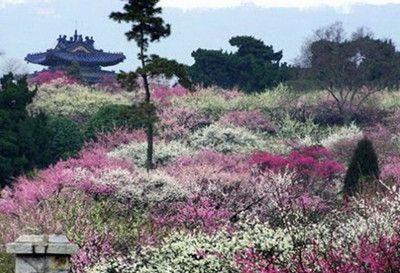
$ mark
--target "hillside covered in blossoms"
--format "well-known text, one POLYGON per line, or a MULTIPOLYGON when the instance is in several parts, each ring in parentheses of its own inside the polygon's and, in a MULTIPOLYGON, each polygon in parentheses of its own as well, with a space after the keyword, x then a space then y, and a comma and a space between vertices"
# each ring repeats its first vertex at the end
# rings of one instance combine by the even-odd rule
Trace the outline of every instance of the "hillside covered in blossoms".
MULTIPOLYGON (((234 25, 229 42, 232 50, 193 48, 191 65, 169 58, 179 53, 179 45, 165 57, 155 54, 163 51, 152 46, 173 34, 172 27, 163 17, 164 0, 127 0, 113 11, 104 6, 104 19, 124 27, 125 37, 137 54, 136 68, 128 55, 119 51, 115 40, 108 51, 97 45, 93 37, 80 35, 77 28, 73 36, 59 35, 54 46, 26 54, 25 61, 43 69, 30 74, 18 61, 6 60, 0 50, 0 273, 368 273, 398 273, 400 267, 400 52, 391 38, 378 38, 368 27, 362 26, 347 35, 343 23, 337 22, 313 31, 305 41, 296 60, 291 64, 284 62, 284 51, 252 36, 242 34, 234 25), (111 68, 129 59, 133 70, 117 72, 111 68)), ((28 1, 0 2, 0 9, 29 5, 28 1)), ((266 30, 276 27, 265 21, 266 30)), ((34 1, 38 6, 51 1, 34 1)), ((187 28, 195 31, 196 27, 188 23, 187 28)), ((198 37, 203 40, 217 37, 198 37)))
MULTIPOLYGON (((0 238, 3 243, 11 242, 22 234, 65 234, 81 248, 73 258, 73 272, 81 273, 130 272, 338 272, 397 272, 400 268, 399 250, 400 168, 400 145, 398 121, 400 99, 396 92, 387 91, 371 98, 371 104, 366 104, 361 113, 354 113, 354 122, 344 126, 331 98, 321 91, 298 93, 282 85, 260 94, 247 95, 237 91, 217 88, 200 88, 190 91, 182 87, 153 86, 153 99, 156 107, 154 169, 148 173, 145 168, 145 134, 138 109, 131 123, 125 123, 128 101, 141 100, 142 92, 126 92, 116 84, 86 87, 59 75, 43 75, 37 93, 27 108, 33 115, 44 112, 50 117, 68 119, 75 127, 75 133, 69 129, 64 133, 69 147, 77 139, 74 134, 81 135, 85 141, 76 153, 50 165, 46 168, 19 176, 12 185, 3 189, 0 201, 0 238), (362 195, 347 196, 344 190, 346 171, 359 141, 365 139, 372 142, 380 167, 379 177, 372 181, 367 179, 362 195)), ((9 256, 2 255, 0 268, 12 268, 9 256)))

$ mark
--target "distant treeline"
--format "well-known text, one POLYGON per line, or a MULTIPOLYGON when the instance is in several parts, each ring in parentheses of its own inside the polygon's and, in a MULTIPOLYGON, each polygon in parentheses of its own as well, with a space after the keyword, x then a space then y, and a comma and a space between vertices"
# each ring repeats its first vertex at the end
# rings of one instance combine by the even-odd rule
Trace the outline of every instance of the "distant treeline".
POLYGON ((192 53, 195 63, 188 68, 192 81, 205 87, 214 85, 229 89, 236 88, 248 93, 259 92, 284 83, 300 91, 318 89, 339 89, 365 86, 376 89, 383 88, 397 87, 400 79, 400 54, 391 40, 376 39, 371 31, 364 27, 360 28, 349 37, 345 36, 342 22, 337 22, 332 25, 315 30, 312 36, 305 41, 300 55, 292 66, 282 61, 283 51, 275 51, 272 46, 268 46, 262 41, 250 36, 240 36, 234 37, 229 41, 231 45, 238 48, 236 52, 228 52, 221 50, 198 49, 192 53))

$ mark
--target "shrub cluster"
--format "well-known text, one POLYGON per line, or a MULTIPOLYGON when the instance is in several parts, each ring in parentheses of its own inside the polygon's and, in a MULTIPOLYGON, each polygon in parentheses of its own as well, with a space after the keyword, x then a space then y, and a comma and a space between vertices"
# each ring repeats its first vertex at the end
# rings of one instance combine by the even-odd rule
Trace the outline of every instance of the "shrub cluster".
POLYGON ((65 85, 57 86, 53 84, 46 85, 42 85, 38 90, 37 94, 28 109, 32 114, 45 113, 51 116, 61 116, 71 118, 77 121, 85 121, 102 107, 106 105, 118 104, 123 105, 129 105, 129 99, 119 94, 113 95, 95 90, 85 86, 79 85, 65 85))

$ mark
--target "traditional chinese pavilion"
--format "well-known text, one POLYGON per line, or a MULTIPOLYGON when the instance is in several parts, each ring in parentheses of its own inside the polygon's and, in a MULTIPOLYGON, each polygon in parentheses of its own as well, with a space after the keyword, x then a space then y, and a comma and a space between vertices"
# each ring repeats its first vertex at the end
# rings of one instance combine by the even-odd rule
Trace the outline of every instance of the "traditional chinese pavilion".
POLYGON ((28 54, 25 59, 27 62, 40 65, 47 66, 49 70, 55 71, 59 70, 66 71, 73 65, 79 64, 81 77, 89 83, 98 83, 105 77, 115 77, 116 75, 114 71, 106 71, 101 69, 104 67, 113 66, 124 61, 126 58, 123 53, 111 53, 95 48, 93 37, 87 37, 83 38, 76 30, 74 35, 68 39, 66 35, 62 36, 59 36, 57 45, 54 49, 50 49, 43 53, 28 54))

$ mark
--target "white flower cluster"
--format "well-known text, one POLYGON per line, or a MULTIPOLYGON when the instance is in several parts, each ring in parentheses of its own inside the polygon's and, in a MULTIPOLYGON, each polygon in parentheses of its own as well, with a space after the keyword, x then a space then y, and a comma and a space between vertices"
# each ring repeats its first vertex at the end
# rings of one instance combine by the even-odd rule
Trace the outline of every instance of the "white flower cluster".
POLYGON ((320 245, 321 251, 328 250, 323 248, 334 248, 345 251, 356 245, 363 236, 367 236, 371 240, 377 240, 382 236, 390 236, 398 231, 398 227, 396 223, 399 223, 400 217, 400 191, 393 194, 380 200, 364 199, 354 199, 350 208, 346 210, 334 210, 326 215, 318 221, 307 221, 301 211, 282 212, 281 217, 282 221, 285 222, 285 229, 287 233, 292 235, 293 240, 307 244, 311 239, 317 241, 320 245))
POLYGON ((188 193, 178 184, 174 178, 160 171, 155 171, 150 173, 145 172, 141 172, 136 176, 129 183, 125 183, 117 192, 117 198, 129 202, 137 207, 142 207, 154 205, 161 202, 171 202, 183 199, 188 193))
POLYGON ((34 99, 32 104, 28 106, 28 110, 33 114, 37 114, 43 112, 52 116, 63 116, 75 118, 87 117, 95 113, 103 106, 113 104, 122 104, 127 105, 130 103, 127 97, 120 95, 112 95, 94 90, 88 87, 77 85, 67 85, 56 88, 52 85, 45 85, 39 89, 34 99))
POLYGON ((288 257, 294 247, 290 237, 282 229, 273 229, 264 224, 246 222, 241 224, 238 231, 233 234, 228 232, 222 231, 214 235, 196 234, 189 234, 177 232, 166 238, 159 247, 145 247, 138 253, 133 253, 126 259, 117 259, 101 262, 92 268, 88 273, 102 273, 106 272, 127 273, 164 273, 187 272, 200 273, 204 272, 213 273, 223 273, 238 272, 234 260, 234 256, 240 251, 247 248, 255 248, 261 251, 269 252, 278 254, 283 257, 288 257))
POLYGON ((351 125, 347 126, 339 127, 338 129, 334 129, 327 137, 321 140, 321 145, 327 148, 331 148, 337 143, 341 141, 360 140, 363 136, 363 134, 361 130, 358 126, 353 123, 351 125))
POLYGON ((249 153, 258 150, 262 150, 266 145, 266 141, 261 137, 244 128, 237 127, 235 128, 225 127, 221 127, 216 124, 210 126, 201 130, 197 131, 190 137, 189 141, 191 146, 197 149, 202 149, 206 148, 211 149, 223 153, 249 153))

